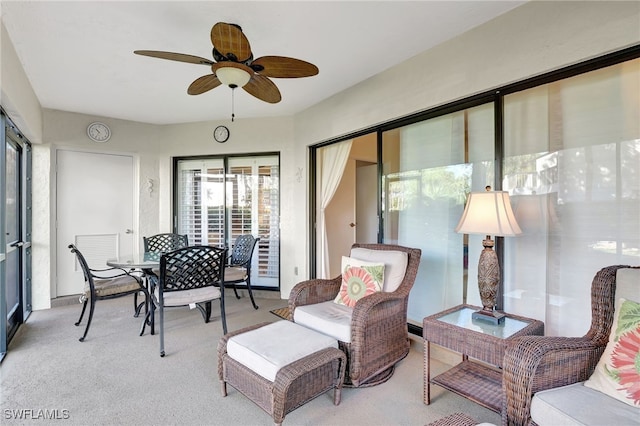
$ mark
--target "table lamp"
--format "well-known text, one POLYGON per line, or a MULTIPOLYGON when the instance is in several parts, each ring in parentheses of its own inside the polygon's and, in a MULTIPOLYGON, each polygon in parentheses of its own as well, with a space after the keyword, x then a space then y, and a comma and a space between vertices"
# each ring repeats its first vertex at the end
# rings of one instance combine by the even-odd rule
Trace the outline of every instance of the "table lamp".
POLYGON ((464 234, 477 234, 486 235, 478 266, 478 283, 483 309, 473 313, 471 318, 489 321, 498 325, 503 319, 505 315, 495 310, 497 296, 500 279, 500 270, 497 255, 493 249, 494 243, 490 236, 512 236, 520 234, 521 230, 515 219, 511 206, 508 191, 491 191, 491 187, 487 187, 485 192, 474 192, 469 194, 462 217, 455 229, 456 232, 464 234))

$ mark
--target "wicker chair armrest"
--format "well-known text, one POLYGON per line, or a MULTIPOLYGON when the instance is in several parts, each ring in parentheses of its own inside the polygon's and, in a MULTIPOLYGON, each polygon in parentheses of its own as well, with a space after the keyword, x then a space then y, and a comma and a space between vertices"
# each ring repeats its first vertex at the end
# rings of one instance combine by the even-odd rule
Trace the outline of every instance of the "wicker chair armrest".
POLYGON ((354 307, 351 324, 351 341, 349 345, 350 357, 349 378, 355 383, 359 383, 367 378, 373 372, 406 355, 409 350, 409 343, 406 312, 407 304, 406 298, 400 294, 379 292, 368 296, 359 300, 354 307))
POLYGON ((392 292, 376 292, 357 301, 354 307, 352 318, 352 323, 365 323, 371 314, 377 312, 384 311, 384 316, 389 317, 394 315, 390 310, 403 309, 406 297, 392 292))
POLYGON ((329 301, 334 299, 338 293, 341 285, 341 275, 333 279, 314 279, 300 282, 294 286, 289 296, 288 303, 290 314, 293 315, 294 309, 298 306, 313 304, 329 301))
POLYGON ((506 349, 503 368, 503 398, 502 423, 510 425, 525 425, 531 422, 530 414, 531 400, 534 394, 539 391, 563 386, 582 381, 587 380, 594 370, 605 347, 583 337, 524 336, 515 339, 506 349))

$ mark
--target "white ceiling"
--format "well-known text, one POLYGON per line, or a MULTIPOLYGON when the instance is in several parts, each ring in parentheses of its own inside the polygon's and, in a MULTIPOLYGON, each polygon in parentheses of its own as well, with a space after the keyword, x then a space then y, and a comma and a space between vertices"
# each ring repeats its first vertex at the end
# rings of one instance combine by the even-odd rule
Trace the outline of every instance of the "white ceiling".
POLYGON ((279 104, 267 104, 240 90, 235 91, 235 116, 241 118, 292 115, 411 57, 523 4, 527 1, 204 1, 2 1, 0 7, 3 21, 26 73, 42 107, 156 124, 161 124, 230 119, 232 95, 229 88, 222 86, 197 96, 188 95, 185 90, 193 80, 212 71, 206 66, 158 59, 132 54, 137 49, 173 51, 212 59, 210 29, 217 22, 239 23, 249 41, 255 58, 267 55, 287 56, 305 60, 316 65, 320 70, 317 76, 299 79, 273 79, 283 95, 279 104))

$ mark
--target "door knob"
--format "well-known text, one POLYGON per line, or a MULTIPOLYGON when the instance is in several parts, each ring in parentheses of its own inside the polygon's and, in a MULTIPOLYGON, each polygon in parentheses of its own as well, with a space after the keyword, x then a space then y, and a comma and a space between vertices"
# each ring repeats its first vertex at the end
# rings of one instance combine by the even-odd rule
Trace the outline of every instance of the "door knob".
POLYGON ((131 229, 126 229, 126 234, 133 234, 133 230, 131 229))
POLYGON ((352 223, 349 224, 349 226, 353 228, 354 226, 355 228, 356 224, 352 222, 352 223))

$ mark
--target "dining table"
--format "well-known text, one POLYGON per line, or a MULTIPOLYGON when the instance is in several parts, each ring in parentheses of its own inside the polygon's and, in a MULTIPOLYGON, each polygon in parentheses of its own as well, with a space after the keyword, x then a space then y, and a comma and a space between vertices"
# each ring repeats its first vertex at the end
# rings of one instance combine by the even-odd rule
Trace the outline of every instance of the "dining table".
MULTIPOLYGON (((113 258, 107 259, 106 264, 109 266, 129 270, 139 270, 143 275, 145 279, 150 298, 149 303, 153 305, 153 302, 155 285, 157 284, 158 276, 156 272, 160 266, 160 260, 163 252, 143 252, 135 254, 123 254, 113 258)), ((150 326, 150 331, 152 335, 154 334, 153 307, 152 305, 150 309, 146 309, 147 313, 141 327, 140 335, 143 336, 147 324, 150 326)))
POLYGON ((140 269, 145 275, 150 274, 155 276, 156 274, 152 271, 159 269, 160 261, 162 254, 161 252, 142 252, 144 253, 118 255, 117 257, 109 259, 106 262, 108 266, 125 269, 140 269))

